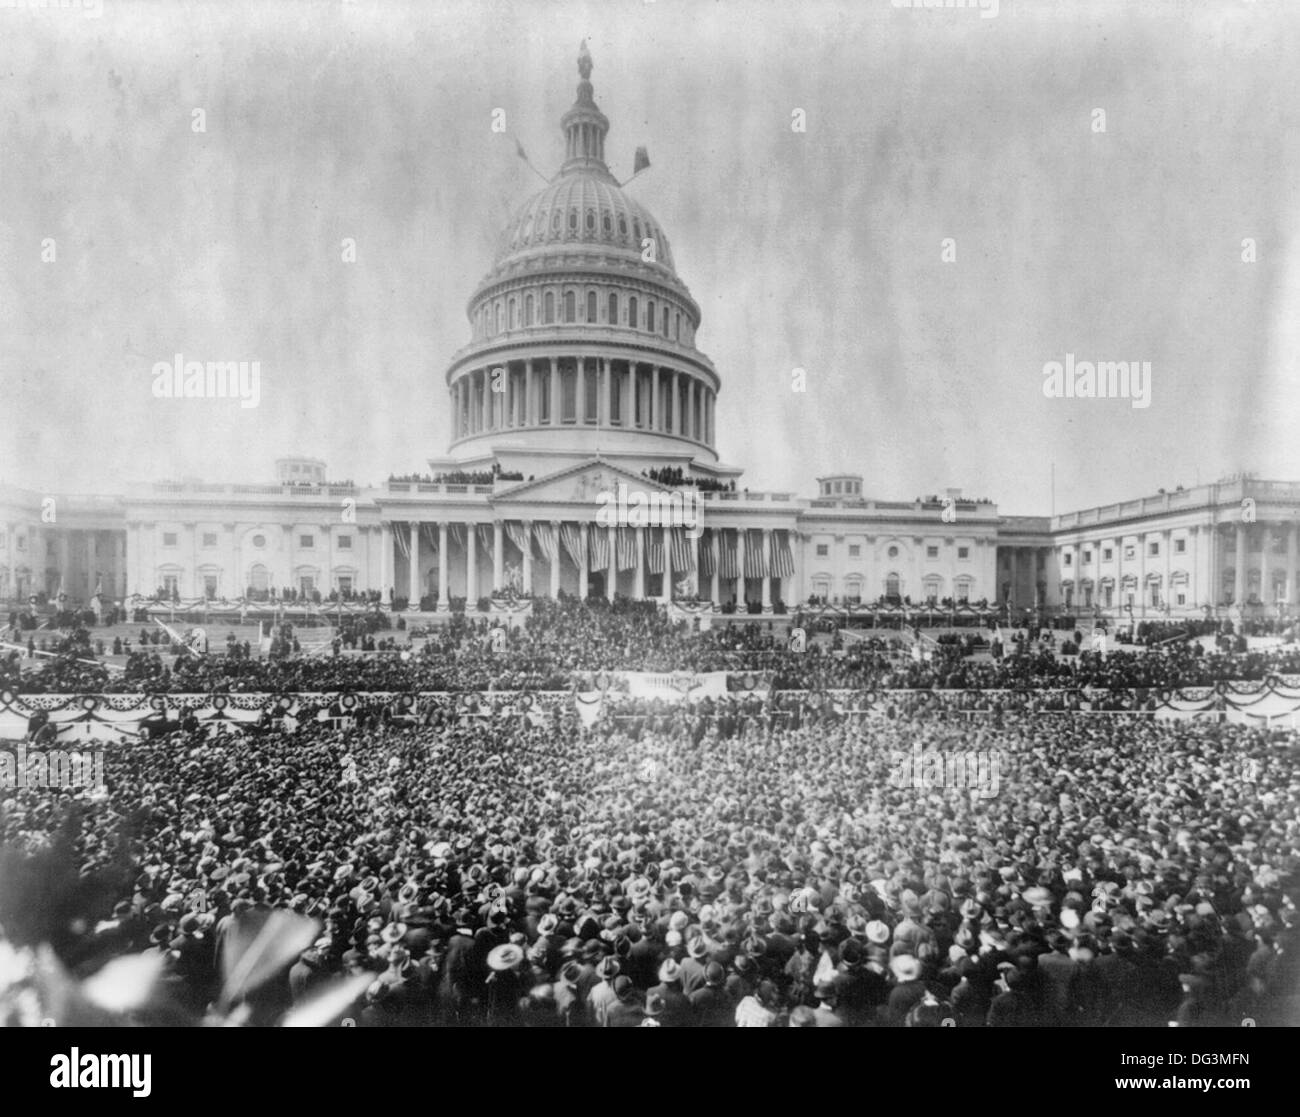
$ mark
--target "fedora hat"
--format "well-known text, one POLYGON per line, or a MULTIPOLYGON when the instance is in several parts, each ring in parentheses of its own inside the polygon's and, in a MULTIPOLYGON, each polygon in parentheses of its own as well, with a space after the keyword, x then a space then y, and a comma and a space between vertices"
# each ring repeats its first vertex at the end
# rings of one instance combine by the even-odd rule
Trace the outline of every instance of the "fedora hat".
POLYGON ((524 960, 524 953, 521 947, 513 943, 503 943, 492 949, 488 954, 487 963, 492 970, 500 972, 510 970, 518 966, 524 960))

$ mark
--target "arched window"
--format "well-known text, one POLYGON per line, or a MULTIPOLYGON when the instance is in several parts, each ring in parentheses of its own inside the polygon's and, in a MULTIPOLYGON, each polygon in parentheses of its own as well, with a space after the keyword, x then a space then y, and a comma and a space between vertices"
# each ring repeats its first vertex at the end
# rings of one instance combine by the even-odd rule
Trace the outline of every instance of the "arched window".
POLYGON ((662 326, 662 333, 665 338, 669 338, 669 318, 668 309, 666 306, 661 314, 662 326))
POLYGON ((585 224, 586 230, 588 234, 594 233, 596 228, 596 218, 594 210, 588 209, 586 213, 585 224))
POLYGON ((545 324, 553 324, 555 320, 554 292, 548 291, 544 295, 544 318, 545 324))
POLYGON ((504 301, 498 301, 496 305, 496 330, 503 333, 507 327, 507 322, 505 314, 505 306, 504 301))
POLYGON ((653 300, 647 300, 647 330, 651 332, 655 331, 655 304, 653 300))
POLYGON ((681 316, 680 312, 676 313, 675 326, 675 337, 679 343, 682 339, 681 316))
POLYGON ((888 597, 895 598, 900 596, 900 579, 897 574, 891 573, 886 577, 885 592, 888 597))
POLYGON ((554 234, 559 234, 562 226, 562 216, 558 209, 553 212, 552 216, 551 229, 554 234))
POLYGON ((602 214, 602 226, 604 234, 608 236, 612 231, 612 224, 610 215, 607 211, 602 214))
POLYGON ((641 239, 641 228, 639 218, 633 218, 633 233, 635 242, 639 247, 641 239))
POLYGON ((576 234, 578 230, 578 210, 575 208, 569 210, 569 217, 568 226, 570 234, 576 234))
POLYGON ((511 330, 519 327, 518 314, 518 304, 516 298, 511 298, 508 303, 509 309, 509 322, 511 330))
POLYGON ((626 216, 620 213, 618 220, 619 236, 625 239, 627 236, 628 230, 626 216))
POLYGON ((486 309, 487 336, 492 337, 495 333, 495 310, 490 304, 486 309))
POLYGON ((564 292, 564 322, 569 323, 575 322, 576 317, 576 304, 575 293, 571 291, 564 292))
POLYGON ((532 294, 525 296, 524 309, 524 323, 527 327, 533 325, 535 321, 534 316, 534 298, 532 294))
POLYGON ((608 297, 608 305, 607 309, 608 317, 608 322, 612 325, 618 325, 618 298, 616 293, 610 293, 608 297))
POLYGON ((587 321, 591 323, 596 323, 598 316, 598 301, 596 291, 588 291, 586 305, 586 313, 587 321))
POLYGON ((635 329, 639 328, 639 309, 638 300, 636 296, 629 297, 628 308, 628 324, 631 328, 635 329))

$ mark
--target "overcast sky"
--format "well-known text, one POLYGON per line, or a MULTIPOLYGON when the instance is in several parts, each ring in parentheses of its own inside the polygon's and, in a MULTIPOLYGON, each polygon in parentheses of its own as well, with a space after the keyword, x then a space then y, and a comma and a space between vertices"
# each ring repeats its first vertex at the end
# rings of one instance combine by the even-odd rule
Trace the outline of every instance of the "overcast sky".
POLYGON ((515 136, 548 177, 563 158, 559 118, 574 100, 578 42, 590 40, 596 101, 611 121, 606 155, 620 180, 630 175, 635 146, 647 145, 653 167, 628 187, 661 221, 704 320, 696 339, 723 377, 716 421, 722 460, 747 468, 741 485, 812 493, 818 473, 862 472, 869 495, 902 500, 956 485, 1013 513, 1048 513, 1054 460, 1056 511, 1124 499, 1245 469, 1300 481, 1300 208, 1297 204, 1300 5, 1289 0, 1039 4, 1002 0, 995 19, 964 10, 895 10, 889 0, 818 3, 652 0, 504 3, 289 2, 103 3, 102 12, 0 10, 0 478, 44 491, 111 492, 136 479, 266 480, 285 452, 325 457, 332 478, 376 482, 447 452, 446 364, 469 337, 465 302, 491 262, 499 228, 541 182, 515 155, 515 136), (188 359, 260 361, 261 404, 153 398, 151 368, 180 352, 188 359), (1043 365, 1074 358, 1151 362, 1151 402, 1045 398, 1043 365), (807 370, 807 392, 791 392, 793 368, 807 370), (510 135, 491 131, 496 108, 505 110, 510 135), (344 264, 339 242, 351 237, 358 260, 344 264), (805 110, 806 132, 791 130, 793 110, 805 110))

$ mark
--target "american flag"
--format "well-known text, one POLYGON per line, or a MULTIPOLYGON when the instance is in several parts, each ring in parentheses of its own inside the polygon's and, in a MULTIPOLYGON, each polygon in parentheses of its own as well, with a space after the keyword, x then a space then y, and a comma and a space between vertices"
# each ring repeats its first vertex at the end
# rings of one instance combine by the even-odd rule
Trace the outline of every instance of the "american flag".
POLYGON ((598 571, 606 570, 608 566, 609 550, 608 533, 606 529, 597 526, 589 532, 590 569, 598 571))
POLYGON ((794 563, 791 551, 788 531, 777 531, 772 534, 772 549, 770 570, 773 577, 784 579, 794 577, 794 563))
POLYGON ((662 574, 664 567, 664 558, 662 542, 662 531, 658 529, 652 529, 647 532, 648 571, 653 574, 662 574))
POLYGON ((761 578, 767 576, 767 564, 762 543, 762 533, 757 531, 747 531, 745 543, 745 569, 744 573, 746 578, 761 578))
POLYGON ((695 542, 687 537, 685 529, 681 528, 673 528, 671 532, 672 548, 672 563, 674 572, 681 573, 695 570, 695 542))
POLYGON ((637 540, 635 528, 621 527, 617 529, 617 568, 620 572, 635 569, 637 562, 637 540))
POLYGON ((714 548, 717 542, 717 535, 713 529, 706 529, 705 533, 701 535, 698 541, 699 567, 701 576, 711 578, 715 570, 714 548))
POLYGON ((720 577, 728 579, 736 579, 739 575, 737 550, 734 537, 729 537, 726 533, 722 533, 719 538, 720 552, 720 577))

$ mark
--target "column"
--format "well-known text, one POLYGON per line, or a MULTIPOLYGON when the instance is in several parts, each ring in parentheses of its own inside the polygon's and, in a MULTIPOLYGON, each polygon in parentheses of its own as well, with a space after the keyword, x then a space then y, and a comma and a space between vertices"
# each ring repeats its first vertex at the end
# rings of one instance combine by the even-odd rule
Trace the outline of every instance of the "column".
POLYGON ((535 386, 533 378, 532 359, 528 357, 525 361, 525 385, 524 394, 525 426, 531 426, 536 424, 538 410, 535 395, 535 386))
POLYGON ((1171 556, 1170 552, 1172 547, 1171 532, 1167 527, 1161 533, 1162 565, 1162 602, 1167 613, 1172 610, 1171 575, 1171 556))
POLYGON ((1288 606, 1292 606, 1296 600, 1297 558, 1298 532, 1300 534, 1300 525, 1293 522, 1288 533, 1288 542, 1286 568, 1287 579, 1285 597, 1288 606))
POLYGON ((499 520, 494 520, 493 525, 493 590, 498 591, 504 589, 503 558, 503 523, 499 520))
POLYGON ((588 594, 588 580, 589 576, 588 565, 589 561, 588 540, 588 524, 584 522, 579 525, 580 558, 579 567, 579 598, 585 600, 588 594))
POLYGON ((662 422, 659 383, 659 366, 652 366, 651 387, 651 404, 647 418, 647 426, 652 430, 657 430, 662 422))
POLYGON ((662 528, 663 566, 663 576, 661 590, 661 599, 666 606, 672 603, 672 584, 673 580, 671 528, 665 524, 662 528))
POLYGON ((1137 598, 1140 608, 1137 613, 1144 618, 1146 614, 1146 597, 1147 593, 1146 580, 1146 559, 1147 541, 1145 532, 1138 532, 1137 537, 1138 565, 1137 587, 1137 598))
POLYGON ((561 525, 559 521, 551 520, 550 525, 552 536, 554 556, 550 561, 550 597, 554 600, 558 600, 560 593, 560 565, 562 553, 562 543, 560 537, 560 531, 561 525))
POLYGON ((1266 608, 1272 604, 1269 593, 1269 551, 1271 543, 1271 529, 1267 523, 1261 523, 1258 529, 1261 536, 1260 585, 1260 599, 1266 608))
POLYGON ((1234 604, 1240 609, 1245 601, 1245 589, 1246 583, 1245 572, 1247 549, 1247 530, 1244 524, 1238 522, 1235 526, 1235 565, 1234 588, 1234 604))
POLYGON ((711 599, 716 607, 720 602, 720 562, 719 529, 710 529, 710 540, 709 545, 712 558, 713 572, 711 582, 711 599))
POLYGON ((575 393, 575 421, 577 425, 583 425, 587 422, 585 384, 585 357, 578 357, 575 362, 576 366, 575 393))
POLYGON ((623 424, 625 429, 632 429, 635 424, 635 416, 636 402, 635 398, 636 382, 635 372, 636 368, 635 362, 628 360, 626 364, 627 387, 623 395, 622 405, 623 411, 623 424))
POLYGON ((480 431, 485 432, 491 429, 492 421, 492 394, 490 388, 490 372, 486 368, 479 371, 479 376, 482 389, 481 412, 481 422, 480 431))
POLYGON ((477 561, 477 524, 472 522, 466 525, 467 535, 466 608, 467 615, 472 615, 476 607, 478 596, 477 561))
POLYGON ((385 520, 381 525, 380 581, 381 603, 390 602, 389 592, 393 587, 393 565, 394 545, 393 530, 391 522, 385 520))
POLYGON ((562 407, 560 388, 560 380, 557 359, 550 356, 550 375, 549 426, 559 426, 562 407))
POLYGON ((746 540, 745 531, 741 528, 736 529, 737 542, 737 563, 738 567, 736 596, 737 612, 746 612, 745 591, 745 560, 746 540))
POLYGON ((1123 537, 1119 536, 1114 541, 1115 567, 1115 600, 1120 609, 1116 616, 1124 616, 1123 608, 1125 601, 1123 583, 1123 537))
POLYGON ((688 376, 686 380, 687 400, 686 417, 687 435, 694 440, 697 436, 695 421, 695 391, 696 385, 693 377, 688 376))
POLYGON ((532 595, 532 520, 521 521, 524 542, 522 566, 522 591, 524 595, 532 595))
POLYGON ((639 526, 634 528, 636 552, 634 594, 635 600, 644 600, 645 596, 644 543, 645 528, 639 526))
POLYGON ((666 416, 668 433, 681 434, 681 415, 682 409, 679 391, 679 374, 672 370, 670 384, 670 407, 666 416))
POLYGON ((1188 546, 1190 553, 1190 562, 1188 598, 1188 604, 1190 608, 1195 609, 1201 599, 1200 580, 1200 530, 1199 525, 1194 525, 1189 529, 1188 546))
POLYGON ((449 608, 448 575, 448 526, 445 520, 438 523, 438 557, 439 587, 437 601, 437 612, 447 612, 449 608))
POLYGON ((602 426, 613 427, 613 417, 611 409, 612 403, 612 391, 611 380, 612 374, 611 359, 602 357, 599 362, 601 369, 601 399, 600 408, 601 412, 600 419, 602 426))
POLYGON ((616 558, 616 528, 611 525, 608 529, 607 584, 607 599, 612 602, 615 597, 615 590, 617 573, 616 558))
POLYGON ((1008 604, 1014 604, 1017 600, 1017 586, 1019 570, 1018 551, 1014 546, 1009 549, 1008 555, 1009 565, 1009 581, 1008 604))
POLYGON ((419 521, 410 521, 408 526, 410 539, 409 544, 410 548, 408 578, 408 609, 418 609, 420 602, 419 559, 419 521))
POLYGON ((763 559, 764 567, 769 573, 761 578, 762 592, 762 610, 764 614, 770 615, 772 611, 770 564, 771 560, 771 529, 765 527, 762 532, 763 559))

